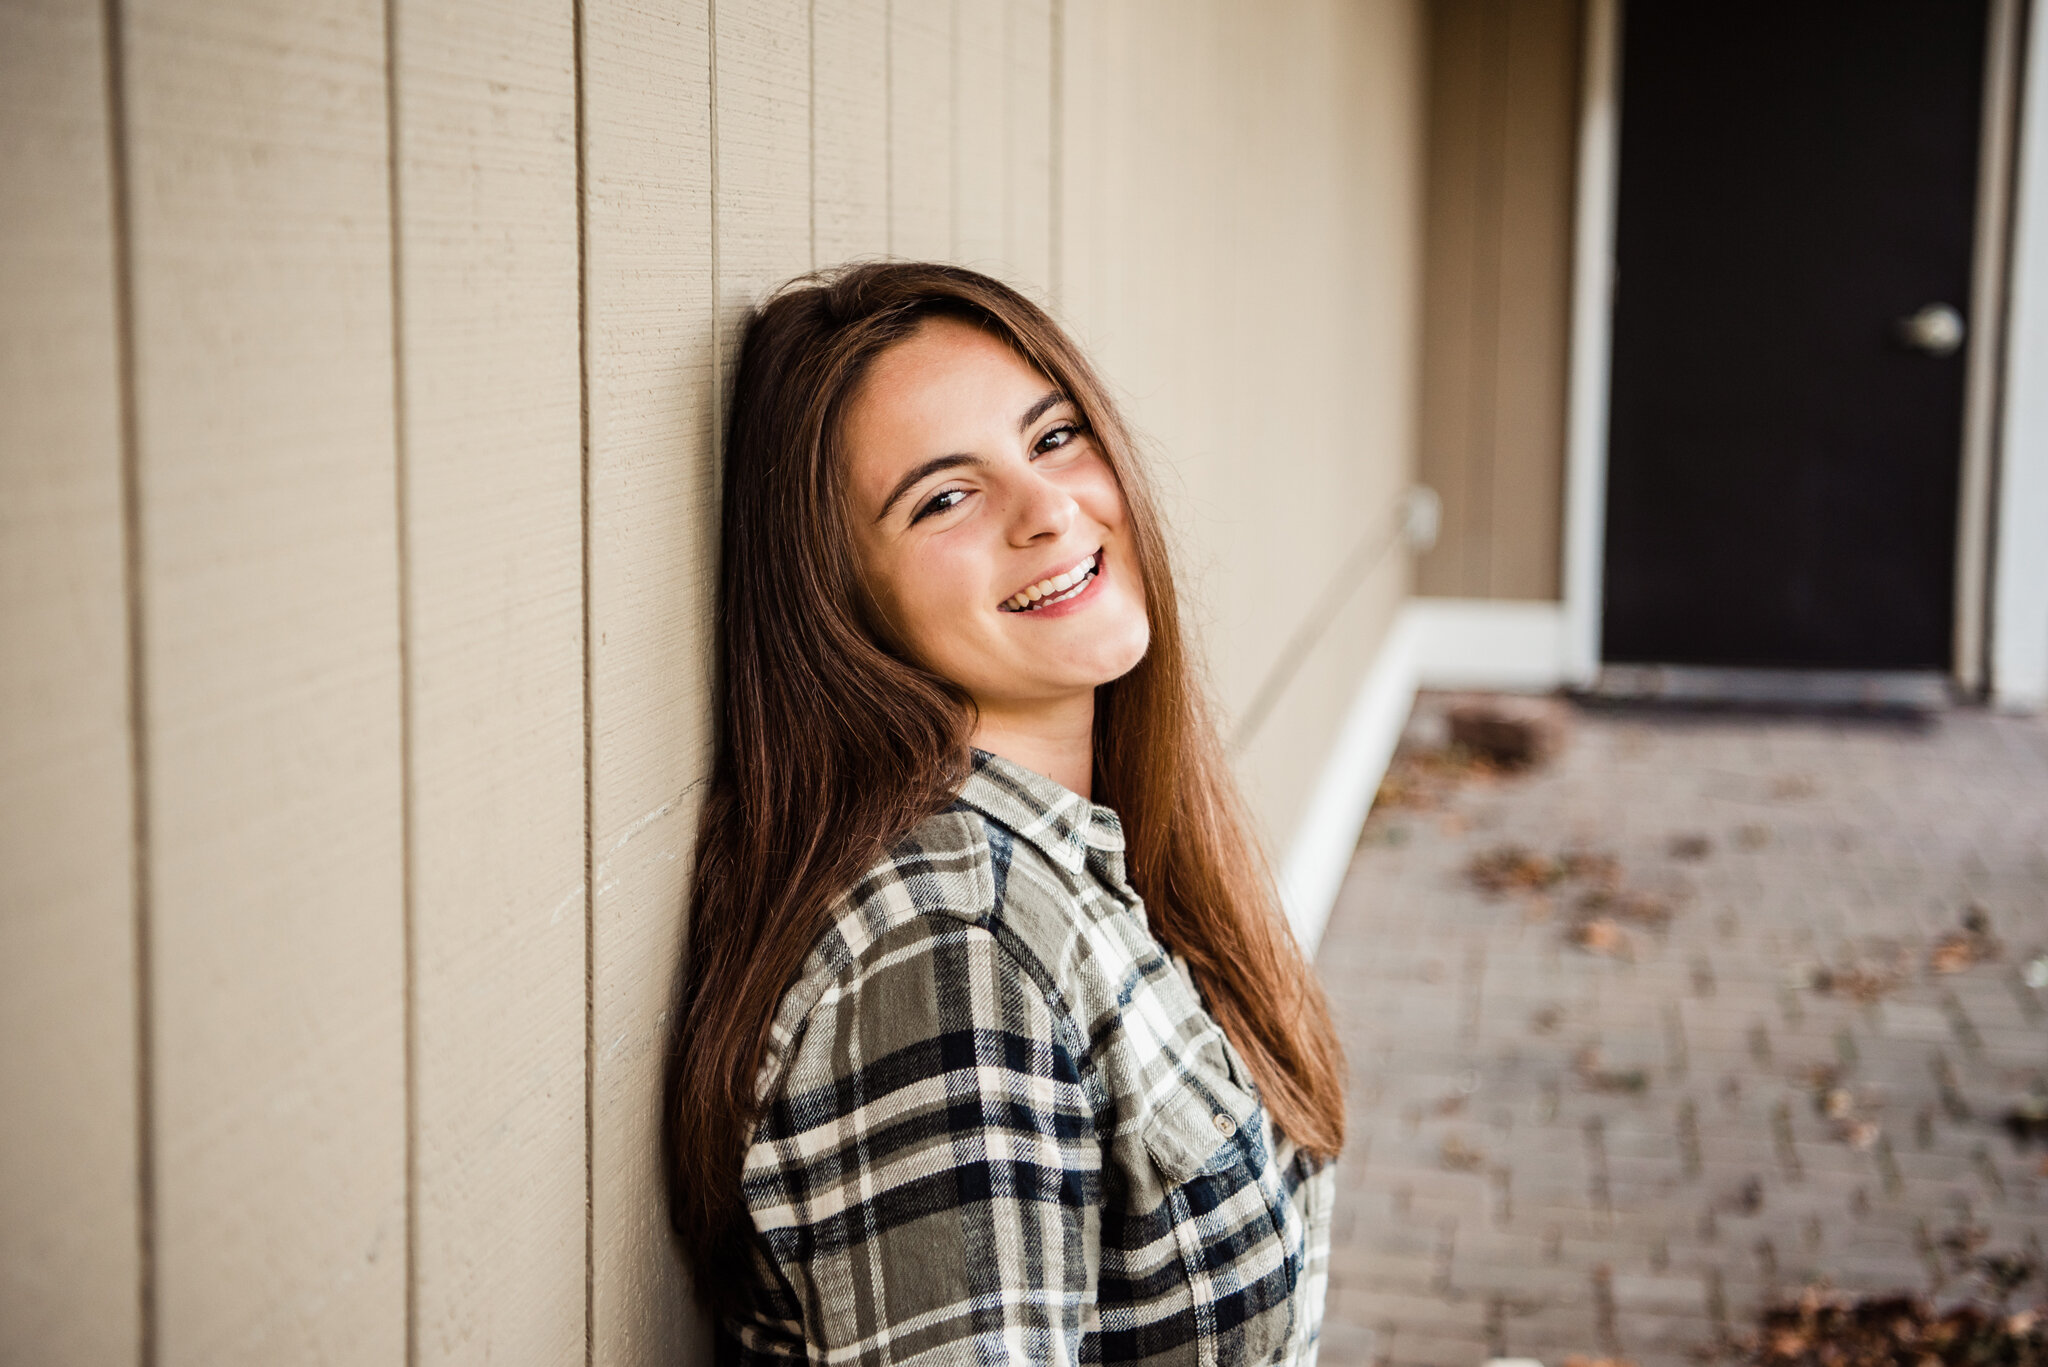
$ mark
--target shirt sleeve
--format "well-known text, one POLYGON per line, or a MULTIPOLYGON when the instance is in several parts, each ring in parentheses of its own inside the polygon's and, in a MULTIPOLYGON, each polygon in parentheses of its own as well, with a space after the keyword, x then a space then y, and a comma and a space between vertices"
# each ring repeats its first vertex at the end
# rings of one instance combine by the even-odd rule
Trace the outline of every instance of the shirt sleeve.
POLYGON ((749 1208, 814 1361, 857 1363, 1078 1363, 1084 1330, 1092 1326, 1098 1260, 1102 1150, 1084 1076, 1086 1046, 1069 1017, 987 928, 965 922, 923 917, 874 943, 812 1009, 791 1063, 753 1135, 745 1160, 744 1189, 749 1208))

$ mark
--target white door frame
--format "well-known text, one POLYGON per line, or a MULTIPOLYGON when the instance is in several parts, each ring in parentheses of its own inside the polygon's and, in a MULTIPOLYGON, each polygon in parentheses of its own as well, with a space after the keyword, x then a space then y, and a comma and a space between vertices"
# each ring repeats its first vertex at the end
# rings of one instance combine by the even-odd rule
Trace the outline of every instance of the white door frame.
POLYGON ((1998 458, 1989 601, 1989 691, 1994 706, 2029 711, 2048 707, 2048 5, 2035 4, 2029 25, 2013 197, 2012 241, 2008 278, 2004 399, 1998 458))
POLYGON ((1564 540, 1564 665, 1568 684, 1590 686, 1599 672, 1605 515, 1620 79, 1620 0, 1591 0, 1587 3, 1577 158, 1567 411, 1564 540))
POLYGON ((1953 674, 1966 694, 1979 694, 1985 687, 1988 597, 1995 479, 2003 370, 2014 160, 2015 108, 2019 85, 2022 0, 1990 0, 1979 148, 1979 176, 1974 237, 1965 398, 1958 497, 1954 601, 1953 674))
MULTIPOLYGON (((1987 128, 1980 151, 1988 185, 1980 190, 1971 322, 1987 339, 1970 348, 1959 513, 1955 676, 1967 689, 1986 684, 1994 702, 2019 709, 2048 706, 2048 78, 2018 82, 2012 52, 2025 0, 1991 0, 1986 92, 1987 128), (2004 136, 2015 85, 2024 86, 2017 159, 2004 136), (2007 188, 2012 196, 2010 254, 2000 252, 2007 188), (1997 313, 2003 297, 2008 344, 2000 356, 1997 313)), ((1589 686, 1600 672, 1613 283, 1620 101, 1622 0, 1588 0, 1577 155, 1566 445, 1563 656, 1567 683, 1589 686)), ((2025 70, 2048 74, 2048 6, 2042 6, 2028 30, 2025 70)))

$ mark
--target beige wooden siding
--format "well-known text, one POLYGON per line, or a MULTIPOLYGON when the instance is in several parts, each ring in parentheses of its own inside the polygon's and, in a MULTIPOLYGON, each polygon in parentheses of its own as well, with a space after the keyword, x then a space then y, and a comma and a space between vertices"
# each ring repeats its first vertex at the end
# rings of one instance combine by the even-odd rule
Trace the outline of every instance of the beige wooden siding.
POLYGON ((402 696, 385 31, 381 7, 365 0, 297 0, 291 4, 156 0, 122 8, 133 338, 147 841, 154 1318, 157 1360, 171 1367, 251 1361, 388 1361, 405 1353, 407 1220, 402 696))
POLYGON ((102 6, 76 0, 0 5, 0 329, 0 963, 0 1364, 132 1362, 139 1342, 144 1269, 140 1259, 134 831, 114 204, 102 6))
POLYGON ((1062 304, 1131 403, 1132 417, 1159 458, 1224 724, 1242 745, 1241 768, 1276 855, 1282 854, 1344 714, 1408 583, 1408 560, 1391 542, 1394 504, 1411 476, 1420 185, 1420 12, 1404 3, 1261 3, 1257 0, 1155 0, 1130 6, 1067 5, 1063 22, 1062 304), (1298 672, 1248 739, 1242 725, 1285 648, 1298 639, 1313 642, 1298 672), (1319 600, 1334 612, 1316 636, 1301 636, 1319 600))
POLYGON ((1431 6, 1426 285, 1420 478, 1443 496, 1444 514, 1440 542, 1417 565, 1417 589, 1424 594, 1471 598, 1554 599, 1559 597, 1566 372, 1579 49, 1583 24, 1580 0, 1439 0, 1431 6))
POLYGON ((866 255, 953 257, 1002 274, 1057 308, 1093 346, 1158 460, 1225 723, 1237 724, 1291 638, 1309 647, 1240 757, 1265 831, 1279 853, 1407 578, 1398 552, 1358 560, 1389 531, 1413 429, 1423 47, 1415 0, 515 0, 22 1, 0 9, 0 169, 13 192, 0 201, 0 825, 0 1364, 674 1363, 705 1360, 705 1342, 665 1226, 657 1092, 710 732, 719 399, 747 307, 792 274, 866 255))
POLYGON ((653 1366, 695 1335, 686 1290, 668 1245, 666 1206, 657 1163, 659 1066, 682 925, 697 789, 709 763, 710 611, 716 541, 713 189, 710 16, 704 0, 584 0, 583 39, 588 507, 586 539, 590 762, 590 1221, 591 1362, 653 1366))
POLYGON ((402 537, 407 664, 411 1017, 413 1363, 467 1363, 514 1351, 535 1361, 572 1362, 584 1345, 585 1184, 584 735, 575 37, 569 8, 549 0, 461 0, 395 9, 393 33, 402 537))

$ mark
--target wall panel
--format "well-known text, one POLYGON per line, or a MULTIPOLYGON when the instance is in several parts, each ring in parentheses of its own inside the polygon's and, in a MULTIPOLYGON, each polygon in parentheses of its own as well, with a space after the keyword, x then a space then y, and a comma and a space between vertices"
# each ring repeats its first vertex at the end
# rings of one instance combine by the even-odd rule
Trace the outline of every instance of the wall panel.
POLYGON ((1051 162, 1052 94, 1054 83, 1052 0, 1008 0, 1005 12, 1004 73, 1005 88, 1004 201, 1004 242, 1002 256, 1010 281, 1030 291, 1042 302, 1048 299, 1051 284, 1052 174, 1051 162))
POLYGON ((813 244, 811 254, 816 266, 827 267, 858 258, 888 254, 890 145, 888 84, 889 0, 814 0, 812 13, 811 202, 813 244))
POLYGON ((394 11, 408 702, 412 926, 416 1363, 576 1360, 585 1339, 585 833, 582 602, 582 483, 574 31, 566 2, 441 3, 407 0, 394 11))
POLYGON ((1006 279, 1013 273, 1007 255, 1011 187, 1008 168, 1009 139, 1007 122, 1010 88, 1007 45, 1009 25, 1007 0, 955 0, 952 39, 952 236, 949 257, 961 263, 1006 279))
POLYGON ((1270 849, 1284 851, 1357 685, 1406 586, 1405 556, 1391 542, 1393 510, 1411 469, 1414 299, 1409 280, 1419 265, 1420 12, 1406 0, 1266 6, 1243 0, 1133 0, 1066 10, 1064 52, 1088 64, 1062 73, 1062 277, 1065 308, 1096 354, 1152 456, 1178 549, 1190 620, 1204 647, 1216 696, 1270 849), (1275 676, 1277 664, 1301 633, 1312 644, 1293 677, 1275 676), (1252 703, 1271 689, 1277 701, 1254 732, 1243 721, 1252 703), (1333 616, 1318 624, 1311 614, 1331 594, 1333 616))
POLYGON ((889 46, 886 78, 890 143, 889 188, 889 253, 907 259, 933 260, 950 258, 954 249, 954 0, 889 0, 889 46))
POLYGON ((1498 41, 1505 29, 1488 23, 1495 7, 1480 0, 1446 0, 1429 10, 1430 73, 1427 198, 1428 246, 1425 256, 1422 395, 1419 477, 1443 499, 1444 515, 1436 545, 1417 562, 1417 582, 1421 592, 1445 595, 1485 594, 1486 576, 1469 568, 1473 558, 1486 555, 1486 539, 1471 515, 1489 491, 1467 487, 1491 475, 1482 434, 1490 429, 1492 369, 1469 338, 1493 335, 1491 275, 1499 225, 1500 101, 1495 97, 1505 59, 1498 41))
POLYGON ((1097 225, 1102 210, 1104 154, 1100 133, 1104 129, 1107 11, 1102 5, 1061 4, 1058 9, 1054 58, 1058 78, 1055 107, 1049 110, 1049 123, 1056 135, 1051 151, 1052 249, 1050 262, 1052 303, 1063 323, 1082 334, 1085 320, 1099 318, 1104 312, 1103 258, 1093 249, 1102 231, 1097 225), (1094 131, 1098 136, 1078 139, 1065 132, 1073 127, 1094 131))
POLYGON ((164 1364, 393 1363, 405 1355, 406 1244, 401 699, 384 14, 376 0, 147 0, 123 8, 134 278, 141 573, 145 650, 159 1361, 164 1364))
POLYGON ((810 0, 749 0, 718 6, 714 48, 718 181, 715 207, 720 320, 730 345, 737 342, 736 328, 748 310, 787 279, 811 268, 812 164, 810 82, 810 0))
POLYGON ((135 1360, 140 1338, 133 829, 114 225, 102 8, 76 0, 0 6, 0 256, 0 629, 0 1155, 0 1362, 13 1367, 135 1360))
POLYGON ((669 1230, 658 1149, 660 1077, 680 951, 697 802, 709 764, 711 597, 716 558, 710 14, 705 0, 587 0, 582 9, 585 190, 585 321, 588 379, 590 818, 591 1353, 601 1367, 645 1367, 709 1359, 669 1230))
MULTIPOLYGON (((1278 339, 1257 387, 1233 470, 1263 491, 1257 518, 1235 559, 1248 559, 1260 544, 1299 537, 1305 546, 1256 593, 1239 600, 1240 622, 1284 602, 1290 631, 1299 629, 1314 609, 1296 583, 1319 583, 1339 605, 1276 707, 1241 762, 1276 854, 1287 850, 1335 737, 1409 587, 1411 560, 1395 534, 1399 499, 1413 476, 1421 223, 1424 103, 1422 7, 1402 0, 1350 3, 1301 5, 1292 24, 1274 27, 1260 87, 1281 92, 1244 155, 1289 145, 1289 129, 1302 130, 1271 197, 1288 205, 1295 222, 1269 227, 1248 220, 1242 250, 1247 258, 1288 261, 1274 281, 1243 280, 1265 305, 1261 322, 1247 323, 1245 337, 1278 339), (1291 440, 1277 444, 1262 434, 1266 413, 1297 408, 1291 440), (1326 497, 1335 508, 1312 514, 1303 505, 1326 497), (1276 465, 1280 478, 1259 477, 1276 465)), ((1239 627, 1225 649, 1243 649, 1239 627)))
POLYGON ((1564 419, 1581 7, 1575 0, 1447 0, 1430 8, 1428 221, 1420 474, 1444 499, 1443 534, 1418 567, 1418 585, 1425 594, 1548 600, 1560 592, 1564 419))
POLYGON ((1493 364, 1497 368, 1491 516, 1488 525, 1493 596, 1554 598, 1560 594, 1564 448, 1579 69, 1578 56, 1584 25, 1576 0, 1510 6, 1507 22, 1508 67, 1502 165, 1503 224, 1499 242, 1501 299, 1493 364))

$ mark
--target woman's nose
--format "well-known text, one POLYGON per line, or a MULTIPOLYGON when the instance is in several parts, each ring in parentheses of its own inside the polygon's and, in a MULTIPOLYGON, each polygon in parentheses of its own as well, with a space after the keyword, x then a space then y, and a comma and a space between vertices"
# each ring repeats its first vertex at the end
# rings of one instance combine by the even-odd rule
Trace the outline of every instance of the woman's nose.
POLYGON ((1022 547, 1041 539, 1057 540, 1067 534, 1078 513, 1078 507, 1073 498, 1054 482, 1041 476, 1035 470, 1022 477, 1013 503, 1010 530, 1012 542, 1022 547))

